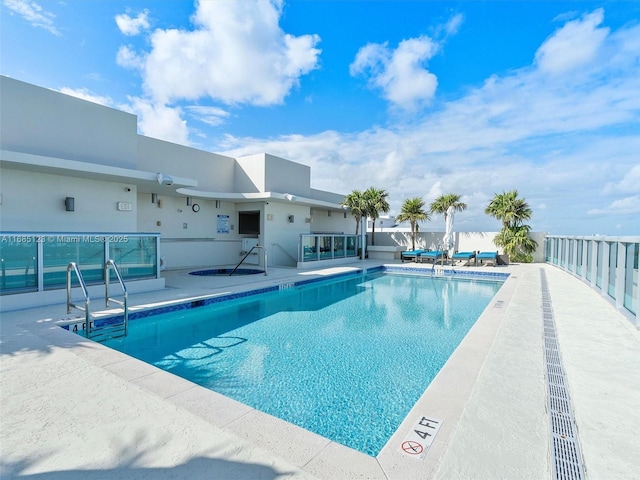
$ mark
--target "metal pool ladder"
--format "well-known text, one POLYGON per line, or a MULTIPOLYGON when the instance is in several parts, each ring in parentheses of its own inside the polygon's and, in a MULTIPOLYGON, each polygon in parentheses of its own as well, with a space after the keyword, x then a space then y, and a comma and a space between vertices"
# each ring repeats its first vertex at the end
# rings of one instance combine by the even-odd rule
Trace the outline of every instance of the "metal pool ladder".
POLYGON ((265 248, 263 246, 259 245, 255 245, 249 250, 235 267, 229 274, 229 276, 233 275, 239 267, 244 261, 253 251, 255 249, 261 249, 263 252, 264 270, 264 274, 266 277, 267 273, 267 252, 265 248))
POLYGON ((97 328, 90 313, 90 299, 87 287, 80 270, 75 262, 70 262, 67 267, 66 275, 67 297, 67 314, 71 313, 73 307, 85 313, 84 332, 86 337, 99 341, 126 336, 128 327, 128 293, 122 277, 116 263, 110 259, 105 262, 104 270, 105 288, 105 307, 108 308, 111 302, 121 306, 123 310, 123 314, 122 321, 108 324, 97 328), (71 300, 71 272, 75 272, 84 297, 84 305, 80 305, 74 304, 71 300), (123 300, 118 300, 109 296, 109 275, 111 267, 112 268, 123 291, 123 300))

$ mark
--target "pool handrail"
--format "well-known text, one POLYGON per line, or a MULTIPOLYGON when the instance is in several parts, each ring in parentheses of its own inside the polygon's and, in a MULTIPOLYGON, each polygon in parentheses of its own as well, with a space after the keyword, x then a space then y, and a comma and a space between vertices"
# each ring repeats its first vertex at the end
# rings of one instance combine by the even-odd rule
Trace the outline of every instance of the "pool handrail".
POLYGON ((229 276, 232 276, 239 267, 244 261, 253 251, 253 250, 257 248, 263 250, 264 272, 265 277, 267 274, 267 252, 264 246, 258 244, 258 245, 253 246, 244 256, 240 261, 229 274, 229 276))

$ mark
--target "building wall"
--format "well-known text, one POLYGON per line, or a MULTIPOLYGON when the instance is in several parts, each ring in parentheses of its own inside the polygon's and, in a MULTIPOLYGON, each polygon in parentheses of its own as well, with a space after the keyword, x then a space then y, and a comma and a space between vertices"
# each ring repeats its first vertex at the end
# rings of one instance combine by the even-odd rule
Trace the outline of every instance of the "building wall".
POLYGON ((287 193, 302 197, 309 197, 311 193, 310 184, 310 167, 267 154, 262 153, 236 159, 237 165, 235 171, 235 190, 239 192, 270 192, 287 193))
POLYGON ((303 197, 310 197, 310 167, 271 155, 265 153, 265 160, 264 164, 265 172, 265 180, 264 191, 269 192, 276 192, 287 193, 303 197))
POLYGON ((239 235, 237 230, 238 212, 234 204, 229 202, 221 202, 218 209, 215 200, 194 198, 191 206, 187 206, 185 197, 158 195, 158 203, 151 203, 151 194, 139 194, 139 218, 138 227, 140 231, 157 233, 161 233, 161 254, 167 269, 225 266, 237 263, 241 249, 241 239, 244 235, 239 235), (230 233, 218 233, 218 215, 229 216, 230 233), (192 207, 196 203, 200 209, 195 213, 192 207))
POLYGON ((0 76, 0 97, 2 101, 0 112, 0 144, 4 150, 14 151, 120 167, 125 168, 136 168, 137 146, 137 119, 135 115, 116 110, 6 77, 0 76))
POLYGON ((242 157, 237 159, 234 168, 234 190, 240 192, 253 193, 264 192, 265 182, 264 154, 258 154, 242 157))
POLYGON ((345 195, 316 189, 310 188, 310 194, 311 198, 322 201, 327 202, 334 203, 340 205, 344 201, 345 195))
POLYGON ((324 210, 320 208, 313 208, 311 211, 311 224, 310 229, 311 233, 338 233, 355 234, 355 220, 348 212, 346 218, 343 211, 332 210, 329 216, 329 210, 324 210))
MULTIPOLYGON (((455 250, 460 252, 469 251, 497 251, 501 254, 504 252, 492 242, 498 232, 455 232, 455 250)), ((394 246, 399 245, 411 250, 411 233, 408 231, 400 231, 396 229, 390 231, 375 231, 375 245, 382 246, 394 246)), ((417 232, 415 244, 416 249, 436 249, 443 242, 444 232, 417 232)), ((532 232, 530 236, 537 242, 538 246, 536 251, 533 255, 534 262, 544 262, 544 242, 545 232, 532 232)), ((371 245, 371 232, 368 232, 368 241, 371 245)))
POLYGON ((234 186, 235 162, 233 158, 143 136, 138 136, 138 159, 137 168, 141 170, 162 173, 195 179, 199 180, 197 190, 224 192, 232 192, 234 186))
POLYGON ((0 206, 0 227, 1 231, 58 232, 137 232, 137 212, 136 189, 133 185, 15 170, 3 168, 0 172, 0 190, 2 194, 2 202, 0 206), (74 197, 75 211, 67 213, 64 202, 65 197, 74 197), (131 211, 117 211, 117 202, 126 202, 131 204, 131 211))
POLYGON ((262 226, 259 242, 268 248, 271 265, 296 265, 299 234, 315 229, 342 233, 350 223, 338 215, 323 219, 312 226, 310 206, 295 202, 270 201, 238 202, 192 197, 201 209, 196 214, 188 204, 186 196, 176 192, 176 186, 158 185, 149 173, 164 173, 187 180, 198 180, 197 190, 228 193, 288 193, 301 198, 312 198, 338 205, 344 197, 338 194, 310 189, 310 167, 267 154, 259 154, 237 159, 138 135, 137 116, 9 78, 0 76, 0 112, 2 149, 48 157, 50 172, 45 174, 38 166, 25 164, 17 169, 5 165, 0 172, 2 200, 0 204, 0 225, 3 231, 102 232, 147 232, 161 234, 161 253, 168 268, 230 265, 238 261, 244 235, 238 233, 238 212, 245 210, 260 210, 262 226), (96 169, 93 173, 69 169, 56 159, 70 160, 130 170, 115 172, 111 169, 96 169), (218 215, 228 215, 230 228, 228 233, 217 232, 218 215), (75 212, 65 212, 64 197, 74 197, 75 212), (131 208, 127 211, 117 210, 118 202, 124 202, 131 208), (151 203, 151 192, 158 193, 158 203, 151 203), (135 177, 130 185, 125 184, 128 175, 135 177))
POLYGON ((295 267, 297 263, 297 256, 300 234, 309 233, 310 224, 305 221, 311 216, 309 207, 300 205, 270 202, 265 207, 266 212, 264 234, 262 238, 263 245, 267 248, 269 260, 269 266, 281 266, 295 267), (293 215, 292 222, 288 219, 293 215))

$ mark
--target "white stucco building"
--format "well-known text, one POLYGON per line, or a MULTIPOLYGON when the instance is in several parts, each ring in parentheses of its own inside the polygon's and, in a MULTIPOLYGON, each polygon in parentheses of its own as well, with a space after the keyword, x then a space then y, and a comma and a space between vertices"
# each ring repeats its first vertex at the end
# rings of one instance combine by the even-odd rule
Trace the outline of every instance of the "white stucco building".
MULTIPOLYGON (((257 242, 268 250, 268 266, 299 266, 304 241, 300 235, 318 232, 327 234, 354 233, 353 218, 340 206, 345 195, 312 189, 310 167, 264 153, 235 158, 151 138, 137 134, 137 116, 6 77, 0 77, 0 195, 0 229, 3 236, 3 278, 10 266, 9 253, 11 235, 34 234, 33 242, 41 243, 67 233, 134 234, 152 234, 159 238, 156 262, 158 269, 227 266, 236 264, 247 247, 257 242)), ((46 261, 28 255, 35 265, 13 266, 34 275, 47 268, 46 261)), ((340 258, 319 258, 319 262, 340 262, 340 258)))

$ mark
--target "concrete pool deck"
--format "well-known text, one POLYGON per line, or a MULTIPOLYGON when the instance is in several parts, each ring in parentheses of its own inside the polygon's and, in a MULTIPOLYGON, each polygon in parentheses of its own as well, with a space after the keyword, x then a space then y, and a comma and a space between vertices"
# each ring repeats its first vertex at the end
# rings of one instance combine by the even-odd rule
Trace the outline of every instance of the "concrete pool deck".
MULTIPOLYGON (((640 333, 621 312, 579 280, 551 265, 534 264, 478 269, 512 274, 451 358, 376 459, 272 417, 55 326, 56 321, 67 317, 64 304, 1 314, 0 438, 2 453, 0 477, 57 480, 124 478, 257 479, 295 478, 346 479, 551 478, 550 439, 543 348, 540 270, 547 278, 560 348, 588 479, 628 479, 640 477, 640 442, 636 441, 640 423, 640 333), (424 458, 414 458, 402 452, 400 445, 423 414, 441 420, 443 424, 424 458)), ((312 271, 270 268, 268 276, 218 277, 193 277, 186 271, 164 272, 167 286, 163 291, 130 295, 132 308, 210 295, 229 293, 357 268, 369 268, 383 262, 368 261, 342 267, 312 271)))

